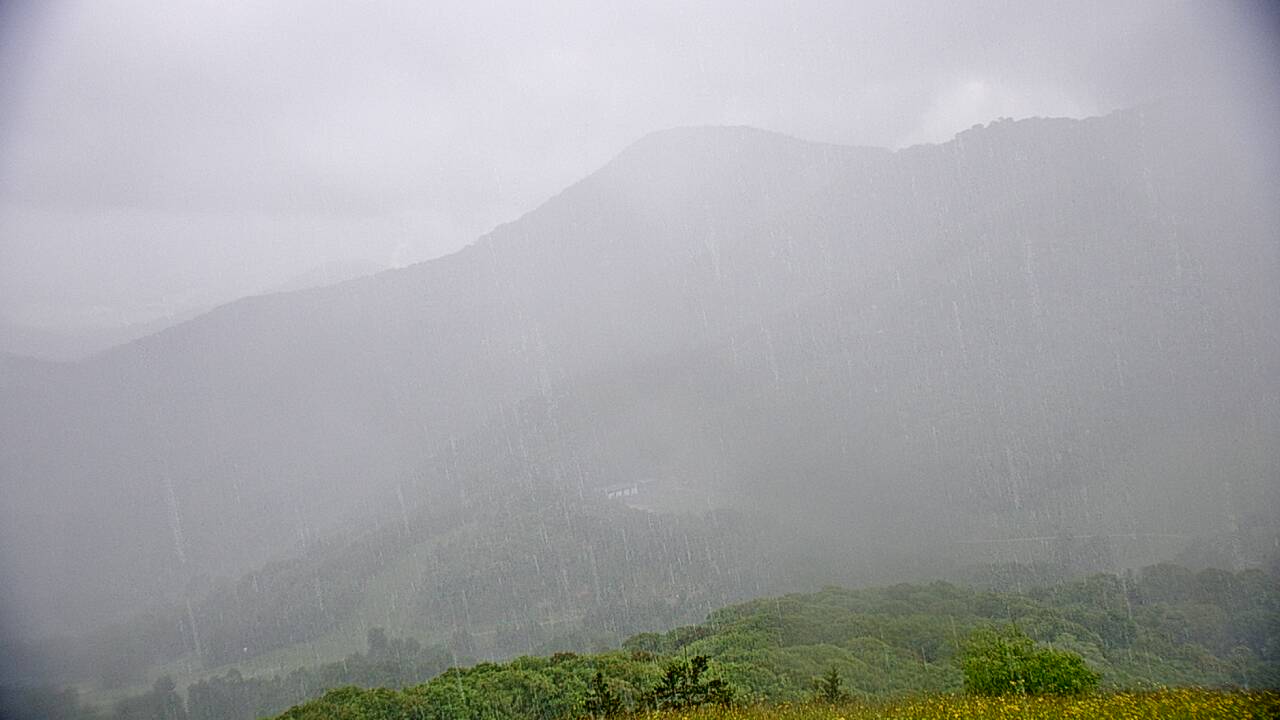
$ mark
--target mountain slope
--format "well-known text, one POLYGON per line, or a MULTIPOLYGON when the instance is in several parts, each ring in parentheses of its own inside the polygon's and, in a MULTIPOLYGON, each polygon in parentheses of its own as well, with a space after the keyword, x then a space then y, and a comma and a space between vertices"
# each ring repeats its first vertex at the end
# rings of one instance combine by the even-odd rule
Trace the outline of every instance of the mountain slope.
POLYGON ((512 486, 574 493, 654 475, 714 491, 726 501, 812 516, 813 539, 834 537, 844 562, 863 562, 844 547, 889 547, 1032 534, 1151 534, 1221 528, 1276 507, 1278 386, 1276 188, 1238 169, 1238 147, 1177 107, 1158 106, 1085 121, 1032 120, 968 130, 948 144, 892 152, 812 144, 745 128, 693 128, 654 134, 533 212, 446 258, 332 287, 244 300, 86 361, 52 369, 44 380, 0 382, 3 488, 4 602, 36 629, 75 629, 116 617, 144 599, 176 598, 187 583, 295 553, 329 528, 423 504, 441 508, 512 486))

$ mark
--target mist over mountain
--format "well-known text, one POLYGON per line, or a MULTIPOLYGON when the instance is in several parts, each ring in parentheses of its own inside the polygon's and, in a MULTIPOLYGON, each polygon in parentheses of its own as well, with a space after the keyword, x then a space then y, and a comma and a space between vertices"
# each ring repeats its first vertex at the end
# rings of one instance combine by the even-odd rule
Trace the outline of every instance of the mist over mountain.
MULTIPOLYGON (((35 324, 0 320, 0 352, 54 361, 69 361, 80 360, 103 351, 156 333, 195 318, 223 302, 213 302, 206 298, 191 298, 160 313, 154 307, 129 309, 105 307, 79 308, 80 313, 97 316, 96 321, 67 324, 65 317, 62 323, 35 324), (105 321, 105 317, 113 317, 113 321, 105 321)), ((316 266, 251 295, 293 291, 335 284, 383 270, 384 266, 368 261, 333 262, 316 266)), ((62 308, 63 313, 76 313, 74 308, 62 308)))
POLYGON ((32 634, 86 630, 271 560, 293 557, 338 530, 520 497, 550 509, 643 479, 698 496, 706 508, 767 509, 791 531, 773 543, 779 552, 806 547, 846 577, 946 546, 994 558, 1000 542, 1030 537, 1122 538, 1115 561, 1175 552, 1192 538, 1272 524, 1280 509, 1280 294, 1279 187, 1229 125, 1190 104, 1166 103, 1084 120, 999 121, 961 133, 951 142, 896 151, 818 144, 742 127, 683 128, 654 133, 537 209, 448 257, 335 285, 244 299, 77 363, 53 365, 6 358, 0 366, 0 490, 6 499, 0 533, 6 628, 32 634))
POLYGON ((333 285, 353 279, 374 274, 386 269, 386 266, 371 261, 364 260, 360 261, 329 261, 293 276, 281 283, 266 290, 263 294, 282 292, 289 292, 333 285))

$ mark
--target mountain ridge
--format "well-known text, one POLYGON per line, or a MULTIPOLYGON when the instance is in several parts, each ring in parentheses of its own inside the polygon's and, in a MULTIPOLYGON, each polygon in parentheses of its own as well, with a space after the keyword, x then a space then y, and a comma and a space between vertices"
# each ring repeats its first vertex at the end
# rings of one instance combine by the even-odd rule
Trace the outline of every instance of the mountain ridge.
MULTIPOLYGON (((1275 410, 1263 396, 1238 412, 1212 395, 1243 396, 1198 345, 1230 341, 1262 358, 1274 357, 1273 289, 1266 287, 1268 192, 1207 163, 1221 183, 1206 187, 1182 171, 1214 157, 1207 151, 1155 161, 1204 129, 1144 108, 1098 119, 1003 122, 959 134, 951 143, 892 151, 824 145, 741 128, 700 156, 680 145, 720 133, 703 128, 646 135, 602 168, 529 213, 443 258, 331 287, 246 299, 60 372, 61 379, 5 397, 5 492, 16 498, 5 526, 5 568, 32 582, 6 592, 5 604, 59 623, 132 605, 139 594, 171 598, 197 575, 237 574, 337 524, 381 516, 399 503, 455 502, 460 491, 490 492, 504 481, 582 486, 658 467, 751 497, 803 501, 787 482, 839 489, 838 462, 862 465, 864 521, 924 498, 952 456, 926 457, 916 438, 931 430, 949 439, 966 483, 946 492, 1033 496, 1057 482, 1073 493, 1121 450, 1100 444, 1081 407, 1107 407, 1106 422, 1149 421, 1183 407, 1210 407, 1263 436, 1275 410), (1193 379, 1174 402, 1134 413, 1109 403, 1098 373, 1122 377, 1126 366, 1193 379), (646 398, 633 373, 666 358, 690 358, 692 371, 656 380, 662 396, 646 398), (97 577, 89 597, 48 603, 72 578, 97 577), (1037 452, 1055 442, 1085 448, 1072 459, 1037 462, 1037 452), (989 433, 964 426, 962 398, 985 410, 989 433), (49 576, 34 564, 40 547, 66 548, 49 576), (777 436, 776 458, 757 457, 758 439, 777 436), (1188 350, 1180 359, 1156 357, 1160 343, 1188 350), (771 424, 783 409, 801 437, 771 424), (699 443, 684 442, 671 428, 697 428, 699 443), (1216 224, 1232 229, 1208 245, 1203 235, 1216 224), (1199 286, 1212 289, 1201 306, 1185 299, 1199 286), (844 437, 845 427, 863 427, 865 439, 844 437), (579 388, 592 377, 597 398, 579 388), (1259 251, 1264 262, 1241 265, 1259 251)), ((1268 388, 1265 366, 1244 373, 1268 388)))

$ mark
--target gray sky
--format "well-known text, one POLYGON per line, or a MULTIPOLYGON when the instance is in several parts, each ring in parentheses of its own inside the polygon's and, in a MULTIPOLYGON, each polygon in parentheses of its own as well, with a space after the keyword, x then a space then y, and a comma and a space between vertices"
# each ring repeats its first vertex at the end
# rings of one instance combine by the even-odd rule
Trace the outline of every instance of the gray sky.
POLYGON ((810 139, 894 147, 946 140, 958 130, 1002 116, 1093 115, 1168 94, 1208 92, 1232 113, 1277 88, 1277 17, 1259 4, 1172 1, 773 3, 525 3, 158 1, 0 3, 0 318, 53 327, 135 320, 221 301, 271 286, 325 262, 358 259, 396 266, 453 251, 496 224, 515 219, 651 130, 689 124, 748 124, 810 139))

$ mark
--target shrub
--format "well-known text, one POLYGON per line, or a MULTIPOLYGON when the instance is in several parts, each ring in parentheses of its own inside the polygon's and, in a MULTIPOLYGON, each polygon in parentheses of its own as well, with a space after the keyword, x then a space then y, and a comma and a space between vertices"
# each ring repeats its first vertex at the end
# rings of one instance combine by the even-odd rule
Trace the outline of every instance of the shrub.
POLYGON ((1029 694, 1049 694, 1066 695, 1087 693, 1096 689, 1100 680, 1100 675, 1088 667, 1080 656, 1066 651, 1037 647, 1034 641, 1015 627, 1000 630, 985 629, 974 632, 962 657, 962 668, 965 690, 971 694, 984 695, 1029 694))

